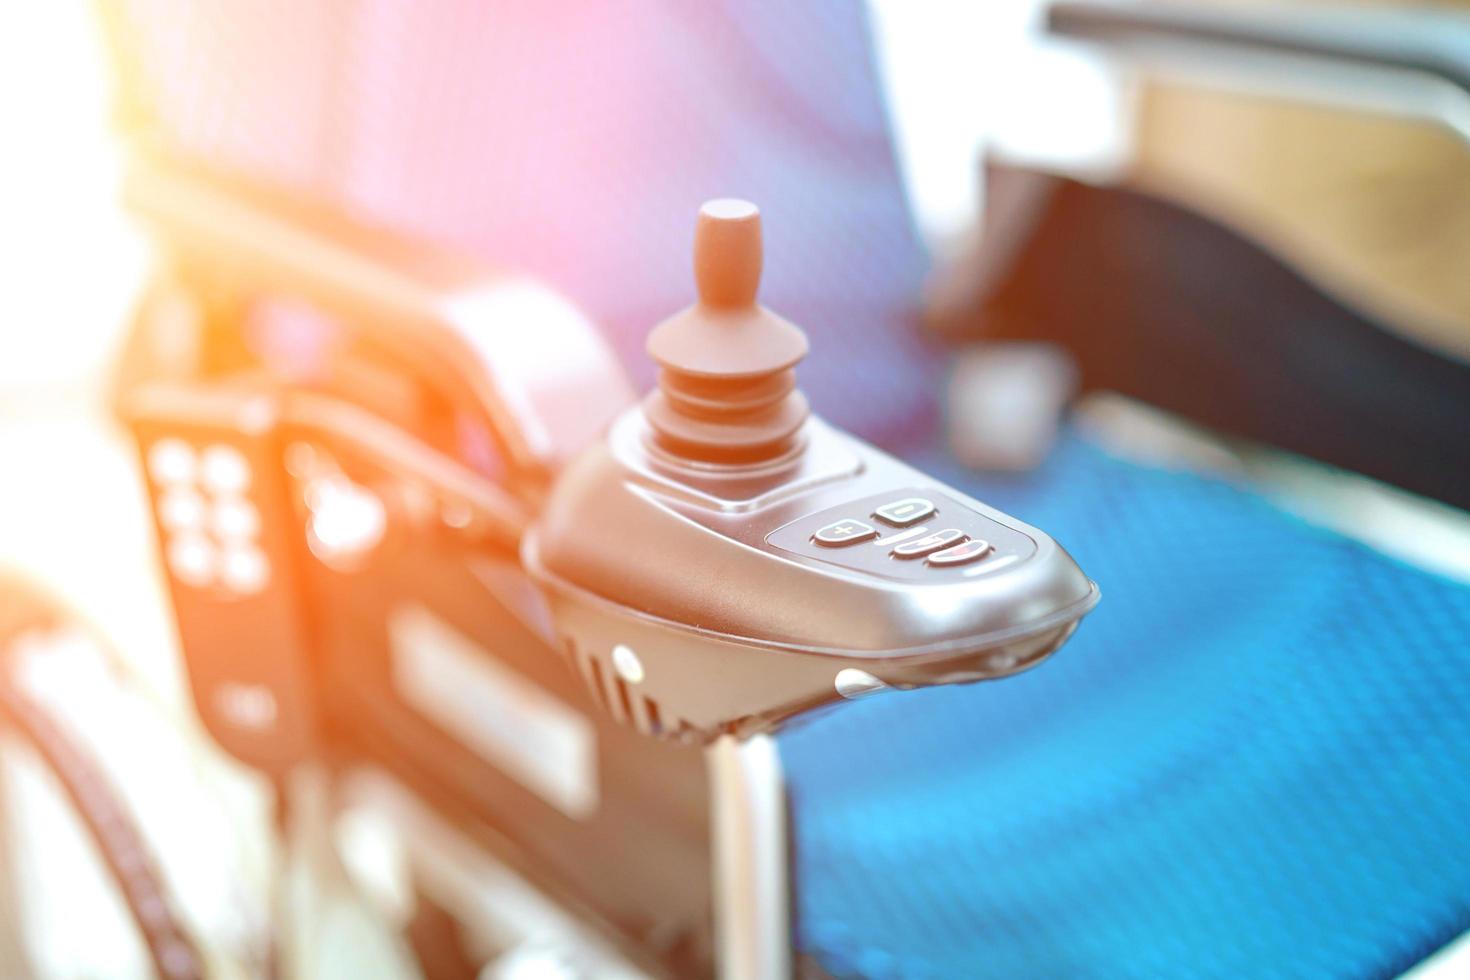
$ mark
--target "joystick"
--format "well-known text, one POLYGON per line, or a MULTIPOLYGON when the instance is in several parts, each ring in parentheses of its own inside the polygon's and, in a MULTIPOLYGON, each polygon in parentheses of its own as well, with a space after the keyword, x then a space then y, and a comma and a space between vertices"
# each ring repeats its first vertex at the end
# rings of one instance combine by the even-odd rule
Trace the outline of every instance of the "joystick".
POLYGON ((760 219, 756 206, 742 200, 722 199, 706 203, 700 210, 695 232, 694 269, 699 294, 696 303, 659 324, 648 337, 647 351, 661 368, 658 388, 647 397, 642 409, 659 442, 669 451, 687 458, 715 462, 759 461, 788 452, 809 412, 805 397, 796 388, 794 366, 809 349, 803 331, 755 302, 764 260, 760 219))
POLYGON ((539 519, 522 541, 522 562, 544 589, 562 645, 595 697, 614 716, 648 734, 710 743, 724 734, 752 736, 820 704, 882 690, 997 678, 1031 666, 1060 646, 1099 598, 1096 587, 1050 536, 955 490, 821 422, 796 387, 795 366, 808 351, 802 331, 756 302, 763 261, 760 212, 749 202, 721 199, 702 206, 693 243, 697 301, 652 329, 647 350, 660 367, 658 389, 615 421, 605 438, 584 451, 557 479, 539 519))

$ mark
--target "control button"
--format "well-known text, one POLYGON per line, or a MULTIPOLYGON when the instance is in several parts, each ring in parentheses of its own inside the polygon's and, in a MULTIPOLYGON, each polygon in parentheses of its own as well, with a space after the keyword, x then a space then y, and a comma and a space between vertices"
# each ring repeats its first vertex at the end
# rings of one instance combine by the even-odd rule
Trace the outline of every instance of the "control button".
POLYGON ((938 567, 950 567, 965 564, 976 560, 990 553, 993 549, 989 543, 983 540, 976 539, 957 545, 936 553, 930 554, 927 559, 928 564, 938 567))
POLYGON ((265 554, 258 549, 248 545, 228 548, 224 553, 220 571, 225 586, 236 593, 251 594, 259 591, 265 587, 269 578, 269 566, 265 554))
POLYGON ((174 538, 167 546, 167 560, 170 570, 179 581, 194 587, 204 587, 213 581, 217 567, 217 556, 213 545, 205 538, 197 534, 185 534, 174 538))
POLYGON ((157 483, 169 485, 180 485, 189 483, 194 479, 197 461, 193 449, 183 440, 173 437, 159 440, 151 446, 147 455, 147 467, 150 474, 157 483))
POLYGON ((160 524, 169 531, 176 532, 187 530, 196 531, 203 527, 205 508, 203 498, 194 490, 184 487, 170 489, 163 493, 159 500, 158 508, 160 524))
POLYGON ((217 501, 212 508, 211 517, 211 527, 216 537, 227 541, 254 539, 260 528, 260 515, 251 502, 244 498, 227 497, 217 501))
POLYGON ((905 559, 922 557, 965 540, 967 536, 960 529, 945 529, 896 546, 892 552, 894 557, 905 559))
POLYGON ((201 479, 207 489, 222 494, 242 492, 248 488, 250 481, 250 470, 244 455, 237 449, 224 443, 209 446, 203 453, 201 463, 201 479))
POLYGON ((819 545, 834 547, 852 544, 874 537, 878 532, 872 526, 860 521, 852 520, 840 520, 822 528, 814 534, 813 538, 819 545))
POLYGON ((937 511, 935 506, 929 499, 914 497, 893 501, 874 510, 874 516, 887 523, 897 527, 905 527, 919 522, 933 515, 937 511))

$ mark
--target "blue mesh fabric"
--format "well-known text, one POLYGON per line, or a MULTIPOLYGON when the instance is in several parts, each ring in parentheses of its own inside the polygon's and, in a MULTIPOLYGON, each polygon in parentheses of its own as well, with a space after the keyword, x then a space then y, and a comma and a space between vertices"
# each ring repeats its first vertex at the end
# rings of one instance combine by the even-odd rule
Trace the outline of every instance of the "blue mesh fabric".
POLYGON ((1470 590, 1293 519, 1252 494, 1217 480, 1133 465, 1071 436, 1041 472, 1013 481, 947 474, 978 496, 1055 534, 1101 587, 1104 599, 1066 648, 1032 672, 992 684, 885 695, 832 710, 781 737, 794 808, 800 945, 839 977, 1297 977, 1390 975, 1412 964, 1470 925, 1470 656, 1470 590))

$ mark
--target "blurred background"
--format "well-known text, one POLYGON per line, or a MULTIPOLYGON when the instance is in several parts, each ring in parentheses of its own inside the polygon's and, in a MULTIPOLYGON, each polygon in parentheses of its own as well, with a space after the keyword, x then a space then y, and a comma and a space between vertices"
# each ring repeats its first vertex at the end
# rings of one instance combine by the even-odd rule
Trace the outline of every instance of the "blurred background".
MULTIPOLYGON (((885 446, 905 446, 910 431, 938 426, 945 452, 976 471, 1023 473, 1047 456, 1065 414, 1120 456, 1246 480, 1283 509, 1447 580, 1470 583, 1470 415, 1465 363, 1470 347, 1470 94, 1444 79, 1470 63, 1470 39, 1451 4, 1419 23, 1408 5, 1231 4, 1227 9, 1333 15, 1330 36, 1395 38, 1390 54, 1444 42, 1443 72, 1388 81, 1359 65, 1286 69, 1174 50, 1156 35, 1137 45, 1087 27, 1049 35, 1040 2, 922 5, 873 0, 776 46, 714 47, 727 71, 773 78, 768 92, 722 83, 708 113, 657 105, 651 79, 604 69, 621 58, 673 65, 771 15, 730 3, 709 19, 666 12, 654 34, 626 10, 579 18, 571 9, 509 6, 500 33, 458 6, 276 2, 246 16, 228 4, 101 3, 10 5, 0 16, 0 117, 8 122, 0 179, 0 571, 62 598, 81 624, 48 645, 25 682, 77 728, 137 814, 189 921, 210 948, 210 975, 253 975, 264 969, 281 847, 265 782, 218 751, 194 718, 136 453, 113 411, 117 367, 135 310, 157 264, 148 233, 122 203, 122 183, 154 112, 170 145, 539 276, 608 328, 616 352, 640 388, 652 378, 641 359, 641 331, 681 303, 688 203, 725 191, 693 176, 669 192, 669 218, 639 222, 588 201, 650 199, 638 189, 645 156, 740 157, 728 194, 759 187, 787 132, 861 131, 863 155, 843 158, 839 138, 785 165, 819 168, 845 158, 862 177, 812 180, 813 208, 856 212, 849 248, 828 261, 894 271, 890 287, 844 299, 802 286, 825 267, 803 256, 847 235, 838 223, 772 239, 770 301, 813 332, 816 409, 885 446), (562 71, 549 99, 457 110, 456 89, 526 76, 537 52, 518 52, 517 30, 557 17, 562 71), (1330 435, 1295 406, 1344 392, 1373 395, 1363 427, 1330 435), (881 336, 854 325, 880 306, 898 351, 887 373, 823 351, 881 336), (575 134, 490 163, 440 134, 479 128, 486 144, 565 126, 575 134), (795 64, 869 46, 871 63, 799 84, 795 64), (1179 277, 1127 244, 1156 231, 1193 275, 1179 277), (479 30, 503 77, 442 38, 479 30), (1291 270, 1240 294, 1259 251, 1291 270), (1190 354, 1150 341, 1157 320, 1194 337, 1190 354), (1212 320, 1179 312, 1212 307, 1250 327, 1222 340, 1212 320), (893 206, 869 203, 870 172, 893 177, 893 206), (1291 372, 1296 361, 1341 367, 1307 383, 1291 372), (872 399, 847 399, 855 372, 878 386, 872 399), (736 63, 733 50, 769 51, 770 64, 736 63), (1231 239, 1212 252, 1192 219, 1231 239), (1307 310, 1290 330, 1274 309, 1307 310), (937 362, 942 386, 914 381, 937 362), (435 69, 399 74, 398 58, 435 69), (1406 366, 1365 375, 1360 363, 1406 366), (892 261, 875 255, 907 235, 892 261), (599 52, 571 72, 576 50, 599 52), (1198 377, 1231 379, 1205 392, 1198 377)), ((6 738, 2 870, 12 882, 3 941, 41 977, 149 977, 150 961, 83 825, 28 748, 6 738)), ((294 895, 297 976, 413 976, 411 961, 357 894, 386 861, 371 821, 348 821, 306 847, 294 895), (354 843, 365 858, 350 869, 318 851, 354 843)), ((1450 948, 1427 965, 1446 977, 1470 968, 1470 953, 1450 948)))

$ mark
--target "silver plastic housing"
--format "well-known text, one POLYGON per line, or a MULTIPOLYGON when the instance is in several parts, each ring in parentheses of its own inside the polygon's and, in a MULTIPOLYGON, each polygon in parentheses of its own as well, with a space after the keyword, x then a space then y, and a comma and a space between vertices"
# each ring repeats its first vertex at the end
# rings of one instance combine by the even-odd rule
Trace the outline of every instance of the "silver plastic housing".
POLYGON ((522 561, 546 591, 563 645, 595 693, 613 714, 651 734, 705 737, 768 728, 786 717, 839 697, 838 672, 860 670, 873 679, 868 689, 966 682, 1003 676, 1025 668, 1060 646, 1098 599, 1098 590, 1066 552, 1045 533, 983 504, 812 417, 793 450, 780 459, 755 465, 694 464, 661 451, 636 407, 618 418, 607 437, 585 452, 559 477, 541 518, 523 542, 522 561), (912 563, 886 573, 863 553, 864 569, 843 557, 860 553, 793 546, 792 528, 831 508, 917 487, 990 523, 1011 546, 972 567, 917 574, 912 563))

